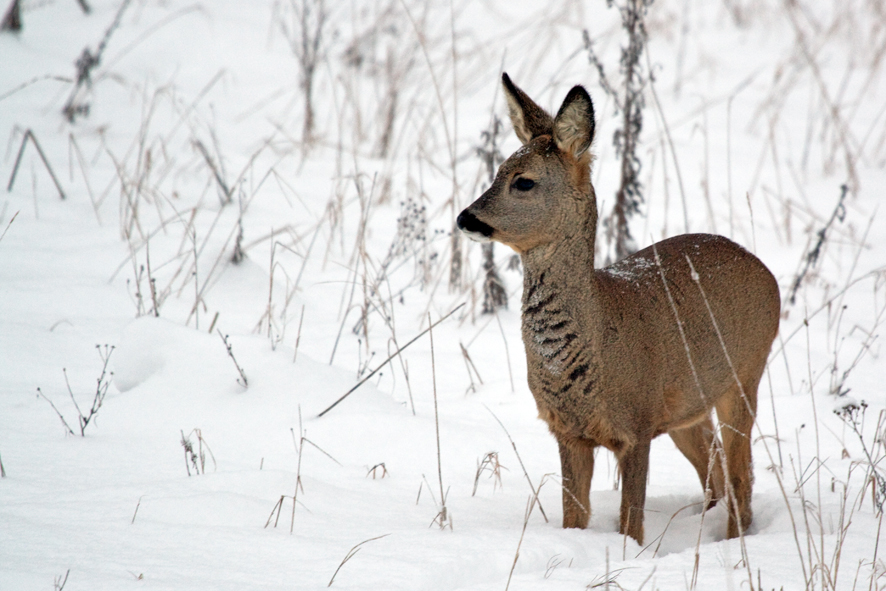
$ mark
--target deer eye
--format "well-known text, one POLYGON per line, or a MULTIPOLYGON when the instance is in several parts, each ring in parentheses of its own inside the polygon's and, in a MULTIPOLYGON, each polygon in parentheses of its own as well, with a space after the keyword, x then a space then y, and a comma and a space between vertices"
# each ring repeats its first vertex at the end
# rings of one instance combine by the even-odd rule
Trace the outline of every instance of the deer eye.
POLYGON ((522 177, 518 177, 514 183, 515 188, 520 191, 527 191, 531 189, 535 186, 535 182, 530 179, 522 177))

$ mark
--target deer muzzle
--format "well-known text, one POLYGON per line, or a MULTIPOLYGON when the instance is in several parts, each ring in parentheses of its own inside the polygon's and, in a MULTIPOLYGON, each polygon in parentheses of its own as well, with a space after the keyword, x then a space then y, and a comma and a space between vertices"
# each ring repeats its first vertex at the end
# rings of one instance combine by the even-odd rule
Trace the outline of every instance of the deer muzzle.
POLYGON ((482 243, 490 241, 494 230, 492 227, 478 219, 474 214, 465 209, 458 216, 456 221, 457 227, 471 239, 482 243))

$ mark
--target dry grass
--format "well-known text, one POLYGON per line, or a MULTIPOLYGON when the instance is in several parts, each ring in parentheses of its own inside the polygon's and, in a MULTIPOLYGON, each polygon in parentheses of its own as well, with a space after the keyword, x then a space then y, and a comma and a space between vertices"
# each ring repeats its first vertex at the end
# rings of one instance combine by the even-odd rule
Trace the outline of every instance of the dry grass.
MULTIPOLYGON (((113 375, 108 369, 108 365, 115 346, 105 345, 96 345, 96 349, 102 362, 102 366, 100 374, 96 381, 96 388, 90 405, 86 411, 82 410, 74 394, 65 367, 63 371, 67 391, 78 416, 78 425, 81 437, 85 437, 85 431, 88 425, 94 420, 106 397, 113 375)), ((73 436, 75 433, 63 415, 49 397, 45 395, 39 386, 37 392, 39 396, 48 402, 62 423, 67 433, 73 436)))
MULTIPOLYGON (((207 455, 212 462, 213 470, 217 469, 217 464, 214 456, 208 444, 203 437, 201 429, 195 427, 186 436, 182 430, 180 430, 181 438, 180 442, 184 451, 186 468, 189 478, 191 475, 191 467, 196 475, 206 474, 207 455), (196 437, 197 442, 196 447, 191 440, 192 435, 196 437)), ((135 515, 133 515, 133 523, 135 519, 135 515)))

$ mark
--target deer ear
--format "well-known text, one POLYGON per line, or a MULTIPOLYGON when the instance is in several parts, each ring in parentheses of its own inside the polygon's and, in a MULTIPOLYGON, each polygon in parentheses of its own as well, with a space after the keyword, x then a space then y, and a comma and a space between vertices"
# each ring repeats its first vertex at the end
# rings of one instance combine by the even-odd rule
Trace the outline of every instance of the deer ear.
POLYGON ((526 144, 534 138, 539 136, 552 134, 553 128, 553 121, 550 115, 539 106, 511 81, 507 73, 503 73, 502 80, 511 120, 516 134, 522 143, 526 144))
POLYGON ((553 122, 553 139, 559 150, 569 153, 577 159, 588 150, 593 139, 595 130, 595 118, 592 100, 586 90, 581 86, 574 86, 568 93, 553 122))

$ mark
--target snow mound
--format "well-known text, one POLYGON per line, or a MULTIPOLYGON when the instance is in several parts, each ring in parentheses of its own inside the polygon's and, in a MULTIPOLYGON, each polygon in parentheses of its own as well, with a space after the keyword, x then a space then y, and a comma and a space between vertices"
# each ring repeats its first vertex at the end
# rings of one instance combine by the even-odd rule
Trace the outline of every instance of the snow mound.
POLYGON ((112 367, 114 374, 114 384, 121 393, 126 392, 146 382, 151 378, 169 372, 170 368, 175 368, 191 366, 194 371, 198 367, 205 367, 211 358, 211 365, 224 365, 224 348, 219 339, 205 333, 182 326, 161 318, 149 317, 142 317, 129 324, 122 332, 121 338, 112 358, 112 367))
POLYGON ((126 392, 145 382, 152 376, 160 371, 166 363, 162 353, 163 345, 169 342, 168 335, 169 323, 158 319, 144 317, 135 321, 124 330, 121 341, 116 350, 113 358, 114 384, 121 393, 126 392))

